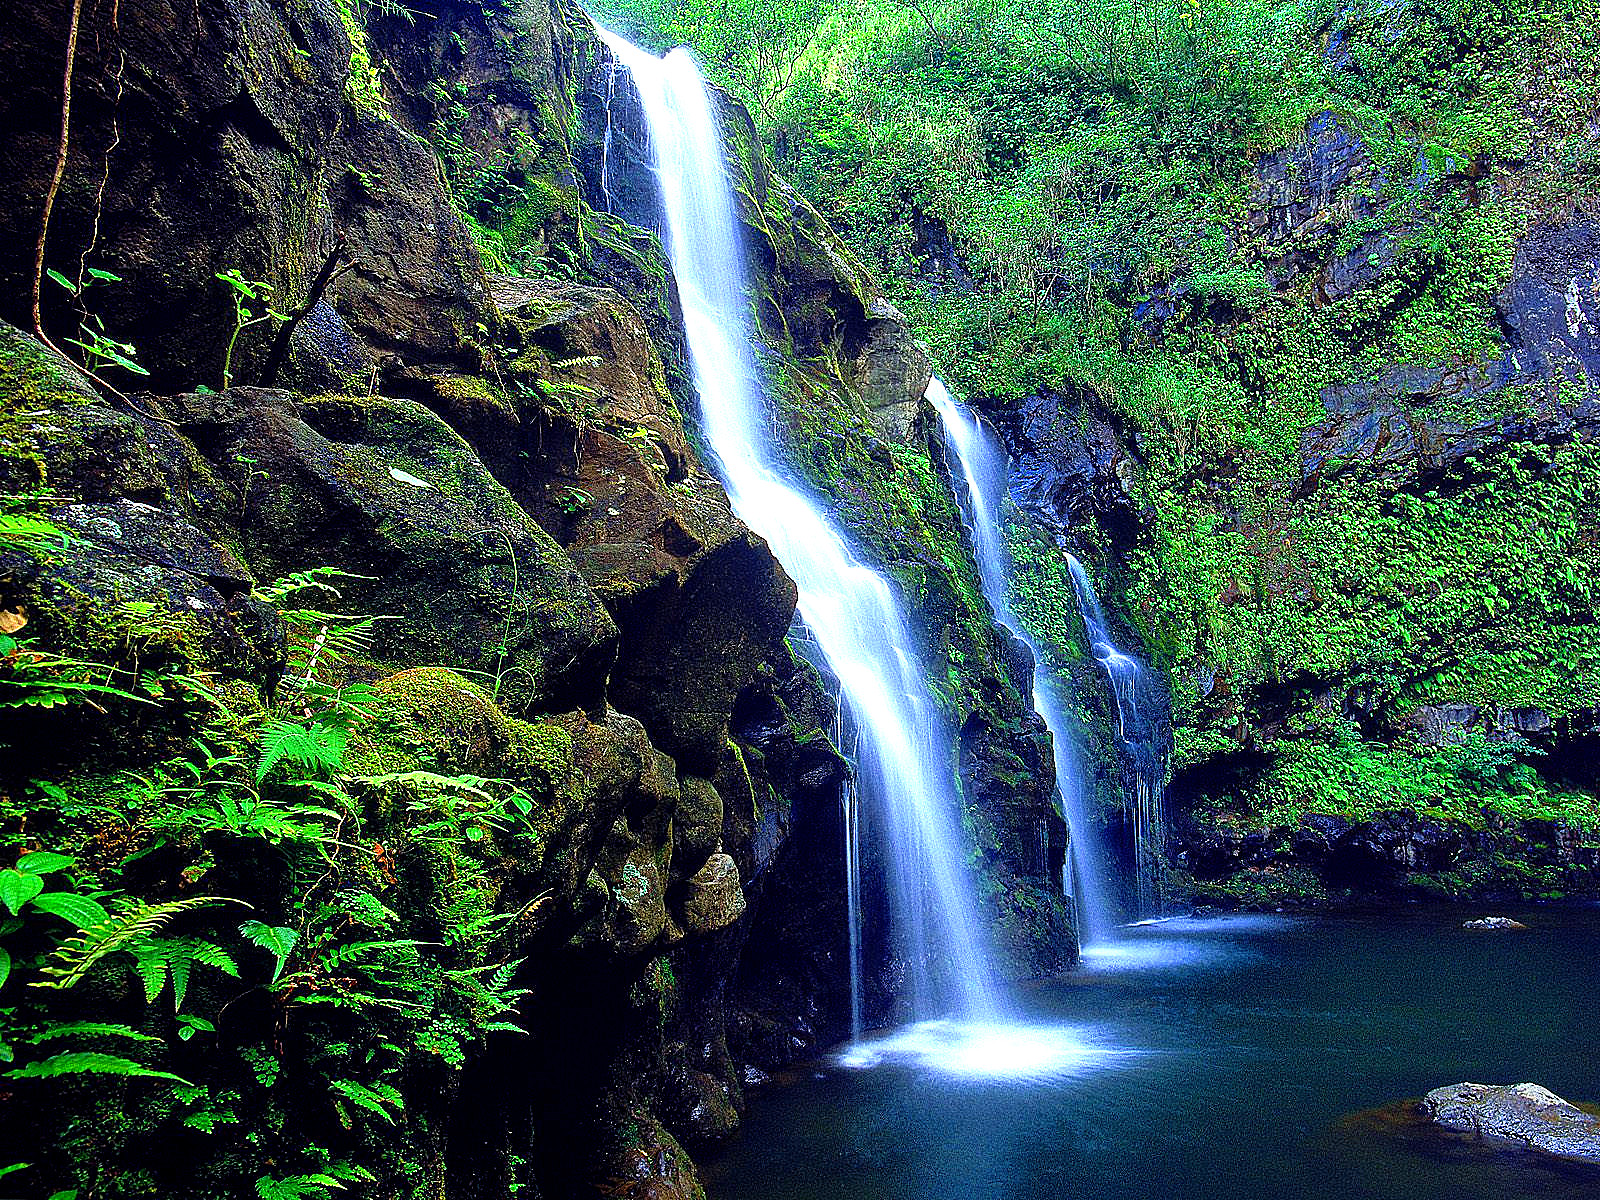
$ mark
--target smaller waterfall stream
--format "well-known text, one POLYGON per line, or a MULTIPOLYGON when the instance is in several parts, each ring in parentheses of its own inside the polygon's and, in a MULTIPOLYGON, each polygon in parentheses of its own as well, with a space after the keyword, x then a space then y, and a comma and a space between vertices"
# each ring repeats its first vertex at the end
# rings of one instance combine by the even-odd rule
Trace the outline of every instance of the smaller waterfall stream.
POLYGON ((1145 737, 1139 706, 1141 688, 1147 688, 1146 669, 1137 659, 1119 649, 1111 637, 1101 602, 1084 565, 1069 553, 1067 559, 1091 651, 1105 673, 1114 704, 1118 738, 1134 774, 1133 800, 1128 809, 1132 827, 1138 912, 1141 917, 1158 912, 1161 906, 1162 844, 1165 834, 1163 765, 1145 737))
POLYGON ((1063 817, 1069 825, 1071 869, 1062 883, 1072 891, 1078 908, 1080 941, 1085 947, 1103 943, 1114 937, 1115 917, 1103 871, 1107 858, 1095 835, 1096 825, 1089 818, 1073 736, 1053 673, 1044 666, 1046 660, 1010 606, 1010 562, 1002 539, 1002 523, 1009 494, 1007 455, 996 439, 971 412, 957 403, 941 381, 932 379, 925 395, 941 420, 947 442, 959 466, 966 487, 956 489, 977 561, 981 587, 998 623, 1028 648, 1035 663, 1032 698, 1035 710, 1051 732, 1058 793, 1063 817))

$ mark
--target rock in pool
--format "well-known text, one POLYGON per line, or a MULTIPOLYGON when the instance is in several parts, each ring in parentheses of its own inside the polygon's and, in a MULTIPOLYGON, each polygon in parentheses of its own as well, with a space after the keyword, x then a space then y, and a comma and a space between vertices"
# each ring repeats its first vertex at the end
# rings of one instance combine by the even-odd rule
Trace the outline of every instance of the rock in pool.
POLYGON ((1556 1156, 1600 1165, 1600 1120, 1536 1084, 1492 1085, 1464 1082, 1430 1090, 1421 1102, 1422 1113, 1436 1124, 1450 1130, 1515 1143, 1556 1156))
POLYGON ((1502 916, 1493 916, 1465 921, 1461 928, 1472 930, 1526 930, 1531 928, 1525 924, 1514 919, 1502 916))

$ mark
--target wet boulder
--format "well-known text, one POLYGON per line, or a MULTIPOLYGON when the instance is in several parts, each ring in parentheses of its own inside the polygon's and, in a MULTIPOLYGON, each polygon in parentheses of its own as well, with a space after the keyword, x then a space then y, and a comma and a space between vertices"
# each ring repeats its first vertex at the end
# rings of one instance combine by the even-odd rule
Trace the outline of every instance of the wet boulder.
POLYGON ((731 925, 745 911, 745 901, 736 865, 729 855, 718 853, 711 856, 688 882, 682 907, 686 926, 691 932, 708 933, 731 925))
POLYGON ((1600 1165, 1600 1118, 1582 1110, 1539 1085, 1528 1083, 1501 1086, 1464 1082, 1431 1090, 1420 1103, 1424 1115, 1442 1128, 1480 1138, 1516 1144, 1551 1155, 1600 1165))
POLYGON ((344 587, 346 610, 379 616, 372 653, 383 661, 424 661, 483 673, 495 682, 499 699, 509 710, 598 707, 615 647, 616 627, 564 552, 521 510, 462 440, 422 405, 402 399, 330 397, 299 401, 282 391, 241 388, 222 393, 174 397, 159 402, 166 419, 205 453, 210 468, 229 485, 241 549, 269 577, 326 564, 359 576, 344 587))

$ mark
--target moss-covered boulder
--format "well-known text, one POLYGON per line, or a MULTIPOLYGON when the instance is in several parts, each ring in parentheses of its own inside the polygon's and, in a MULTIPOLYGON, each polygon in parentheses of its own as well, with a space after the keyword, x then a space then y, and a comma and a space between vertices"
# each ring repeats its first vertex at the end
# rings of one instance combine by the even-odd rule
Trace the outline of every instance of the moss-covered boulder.
POLYGON ((271 575, 327 564, 355 574, 345 595, 352 609, 380 617, 372 654, 386 661, 432 661, 481 673, 495 682, 502 701, 513 710, 598 704, 614 650, 615 626, 565 554, 500 487, 468 446, 425 408, 406 400, 327 397, 301 402, 282 392, 237 389, 217 395, 189 395, 159 402, 169 421, 204 448, 211 466, 234 492, 239 545, 259 571, 271 575))

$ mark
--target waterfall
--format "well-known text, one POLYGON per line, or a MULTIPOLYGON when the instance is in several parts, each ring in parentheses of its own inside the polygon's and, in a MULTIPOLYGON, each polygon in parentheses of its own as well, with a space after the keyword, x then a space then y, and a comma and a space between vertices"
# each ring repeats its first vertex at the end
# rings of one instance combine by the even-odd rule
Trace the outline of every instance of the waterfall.
POLYGON ((1105 673, 1115 709, 1118 738, 1134 772, 1134 797, 1128 813, 1133 834, 1135 871, 1139 916, 1149 915, 1160 908, 1162 845, 1165 835, 1163 767, 1144 739, 1139 708, 1139 692, 1146 670, 1137 659, 1120 650, 1111 638, 1101 602, 1084 565, 1069 553, 1067 559, 1091 652, 1105 673))
POLYGON ((938 378, 931 380, 926 395, 942 422, 947 446, 953 451, 966 487, 956 489, 979 568, 980 584, 997 622, 1028 648, 1034 659, 1033 706, 1050 731, 1061 814, 1069 826, 1070 886, 1078 908, 1080 941, 1085 948, 1111 940, 1116 921, 1104 872, 1107 859, 1089 816, 1072 734, 1053 673, 1042 665, 1046 661, 1010 605, 1010 561, 1002 539, 1002 524, 1009 492, 1007 455, 996 439, 971 412, 959 405, 938 378))
POLYGON ((609 165, 613 134, 613 113, 612 109, 615 93, 617 63, 614 58, 609 65, 604 103, 605 115, 605 124, 602 142, 602 151, 599 181, 606 212, 613 212, 613 207, 609 179, 609 165))
MULTIPOLYGON (((952 1007, 967 1018, 990 1019, 996 1007, 989 963, 982 949, 973 885, 966 870, 952 775, 953 745, 922 678, 907 623, 885 579, 862 563, 810 493, 787 477, 766 429, 767 417, 757 371, 735 201, 710 93, 691 55, 681 48, 658 58, 601 28, 598 34, 632 79, 642 103, 666 221, 665 246, 678 287, 703 433, 736 514, 764 539, 798 587, 800 613, 837 680, 860 740, 858 809, 850 815, 874 826, 883 850, 897 935, 907 957, 914 1011, 922 1017, 952 1007), (942 966, 943 981, 934 979, 932 963, 942 966)), ((859 1004, 860 980, 851 983, 859 1004)))

